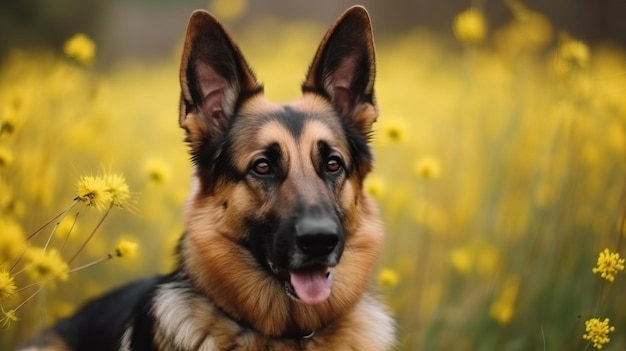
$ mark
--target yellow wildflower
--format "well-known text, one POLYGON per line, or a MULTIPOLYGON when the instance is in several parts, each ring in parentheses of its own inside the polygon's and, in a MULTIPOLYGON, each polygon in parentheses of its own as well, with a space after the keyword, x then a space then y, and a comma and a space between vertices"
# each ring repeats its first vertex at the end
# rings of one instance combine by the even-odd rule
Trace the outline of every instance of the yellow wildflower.
POLYGON ((515 306, 520 284, 519 278, 515 277, 508 277, 505 281, 501 288, 499 296, 490 306, 490 316, 502 325, 508 324, 512 319, 515 313, 515 306))
POLYGON ((588 46, 582 41, 570 39, 563 42, 559 47, 559 52, 560 58, 564 60, 572 65, 576 67, 584 68, 588 67, 590 59, 590 52, 588 46))
POLYGON ((116 256, 124 258, 132 258, 136 256, 138 245, 136 242, 124 239, 121 239, 118 243, 116 250, 116 256))
POLYGON ((517 46, 518 49, 530 49, 542 47, 551 41, 554 33, 552 25, 547 17, 540 13, 529 9, 521 0, 505 0, 506 4, 512 12, 514 19, 504 30, 499 32, 505 35, 506 41, 512 46, 517 46))
POLYGON ((26 248, 26 244, 24 234, 21 226, 13 220, 6 218, 0 218, 0 263, 14 260, 22 254, 26 248))
POLYGON ((602 349, 603 345, 607 344, 611 340, 608 336, 609 332, 615 332, 615 327, 609 325, 609 319, 605 318, 602 322, 597 318, 593 318, 585 321, 585 329, 586 333, 583 335, 583 339, 590 341, 596 349, 602 349))
POLYGON ((591 53, 588 46, 584 42, 570 38, 569 36, 564 34, 556 51, 556 55, 553 66, 554 71, 558 77, 563 78, 570 77, 571 74, 581 69, 585 69, 589 67, 591 53))
POLYGON ((14 278, 10 275, 8 271, 2 270, 0 272, 0 299, 8 297, 14 295, 16 291, 16 287, 14 283, 14 278))
POLYGON ((475 264, 475 254, 471 248, 467 247, 460 247, 452 250, 449 256, 449 260, 451 265, 461 274, 466 275, 470 273, 473 269, 475 264))
POLYGON ((435 157, 426 156, 419 159, 416 163, 414 167, 414 171, 419 177, 427 180, 431 179, 435 179, 439 177, 440 173, 440 163, 435 157))
POLYGON ((496 320, 499 324, 504 325, 508 324, 512 320, 515 311, 512 302, 510 301, 498 299, 491 304, 489 312, 491 317, 496 320))
POLYGON ((484 15, 480 10, 470 8, 458 14, 454 20, 453 29, 455 37, 462 43, 474 44, 482 42, 486 35, 487 27, 484 15))
POLYGON ((167 182, 170 176, 170 167, 168 163, 163 160, 159 158, 149 158, 144 161, 144 169, 147 174, 149 179, 153 182, 157 184, 161 184, 167 182))
POLYGON ((106 181, 102 177, 84 176, 79 181, 77 187, 77 198, 83 202, 88 206, 92 206, 99 210, 103 209, 109 206, 113 200, 112 193, 108 191, 109 187, 106 181))
POLYGON ((620 259, 619 253, 611 253, 608 248, 599 254, 596 267, 592 269, 592 273, 600 273, 601 277, 611 282, 615 281, 615 276, 619 271, 623 271, 625 267, 625 259, 620 259))
POLYGON ((103 177, 107 187, 107 192, 110 193, 111 197, 112 204, 119 207, 123 207, 127 203, 130 198, 129 188, 127 184, 123 175, 119 174, 108 174, 103 177))
POLYGON ((371 175, 365 180, 364 185, 365 191, 373 197, 378 200, 382 199, 385 193, 386 187, 385 180, 380 177, 373 175, 371 175))
POLYGON ((63 50, 65 54, 75 59, 82 64, 87 65, 92 64, 95 57, 95 50, 96 48, 94 43, 89 37, 81 33, 76 34, 66 41, 63 50))
POLYGON ((395 286, 399 282, 399 278, 397 273, 395 270, 388 268, 384 268, 379 272, 378 277, 378 285, 382 287, 391 287, 395 286))
POLYGON ((408 128, 404 120, 397 118, 393 119, 393 118, 380 123, 379 128, 383 145, 387 145, 387 143, 396 144, 402 143, 406 140, 407 136, 407 132, 408 128))
POLYGON ((7 105, 2 106, 2 110, 0 110, 1 115, 0 116, 0 135, 5 134, 10 135, 14 133, 17 128, 17 112, 15 107, 5 104, 7 105))
POLYGON ((45 250, 42 248, 32 248, 27 251, 27 257, 30 262, 26 265, 25 270, 30 276, 33 281, 40 282, 45 282, 49 280, 58 278, 64 281, 68 279, 68 274, 69 268, 67 264, 56 249, 51 249, 45 250))
POLYGON ((230 19, 235 19, 243 15, 247 9, 248 4, 246 0, 213 0, 210 5, 211 11, 216 14, 219 18, 230 19))
POLYGON ((0 167, 5 166, 7 166, 11 164, 13 160, 13 156, 12 151, 5 147, 0 147, 0 167))
POLYGON ((15 310, 11 310, 7 311, 2 310, 4 316, 0 321, 0 328, 7 328, 9 327, 11 322, 19 321, 18 320, 15 310))

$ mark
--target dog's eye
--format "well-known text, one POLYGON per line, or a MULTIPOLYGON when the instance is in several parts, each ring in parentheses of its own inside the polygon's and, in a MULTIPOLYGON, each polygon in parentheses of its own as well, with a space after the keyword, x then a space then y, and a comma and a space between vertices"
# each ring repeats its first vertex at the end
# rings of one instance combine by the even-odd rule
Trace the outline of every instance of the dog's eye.
POLYGON ((329 172, 334 173, 340 170, 341 168, 341 160, 336 156, 331 156, 326 162, 326 171, 329 172))
POLYGON ((267 160, 263 159, 262 159, 255 162, 252 168, 252 170, 256 173, 260 175, 265 175, 270 173, 271 172, 271 168, 267 160))

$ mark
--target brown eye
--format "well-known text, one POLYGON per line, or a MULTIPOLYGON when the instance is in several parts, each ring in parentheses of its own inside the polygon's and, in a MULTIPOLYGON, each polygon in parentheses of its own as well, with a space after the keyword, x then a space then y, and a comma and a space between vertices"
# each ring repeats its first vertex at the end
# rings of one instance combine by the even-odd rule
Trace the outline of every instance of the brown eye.
POLYGON ((329 172, 333 173, 338 171, 341 167, 341 164, 339 159, 337 158, 339 157, 332 157, 328 159, 326 165, 326 171, 329 172))
POLYGON ((253 169, 254 172, 260 175, 265 175, 271 172, 271 168, 269 164, 266 160, 259 160, 254 164, 253 169))

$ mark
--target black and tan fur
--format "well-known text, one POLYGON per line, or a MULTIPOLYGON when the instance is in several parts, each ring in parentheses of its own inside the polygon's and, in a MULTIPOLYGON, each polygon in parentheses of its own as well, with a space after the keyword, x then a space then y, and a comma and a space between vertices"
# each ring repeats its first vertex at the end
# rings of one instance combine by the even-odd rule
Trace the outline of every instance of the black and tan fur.
POLYGON ((394 341, 392 319, 368 289, 368 281, 383 243, 383 230, 376 205, 363 190, 363 181, 372 167, 372 156, 368 141, 378 113, 374 97, 375 58, 370 19, 364 7, 354 7, 345 12, 323 38, 304 81, 301 99, 282 105, 268 101, 248 64, 221 24, 206 11, 195 11, 188 24, 180 71, 181 88, 180 125, 185 131, 195 169, 191 192, 184 211, 185 232, 179 243, 179 267, 172 274, 132 283, 86 305, 74 316, 57 324, 37 342, 46 350, 390 350, 394 341))

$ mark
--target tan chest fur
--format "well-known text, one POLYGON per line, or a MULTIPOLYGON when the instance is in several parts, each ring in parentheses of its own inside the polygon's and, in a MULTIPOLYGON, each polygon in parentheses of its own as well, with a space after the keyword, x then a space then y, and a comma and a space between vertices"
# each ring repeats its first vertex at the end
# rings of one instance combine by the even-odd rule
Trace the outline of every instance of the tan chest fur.
MULTIPOLYGON (((387 350, 392 347, 394 330, 393 321, 380 303, 368 295, 364 295, 352 311, 339 320, 321 329, 314 332, 312 336, 298 339, 269 338, 230 319, 221 311, 200 295, 187 296, 174 289, 164 288, 156 296, 158 303, 155 304, 154 314, 156 321, 155 344, 162 350, 201 350, 205 351, 222 350, 271 350, 275 351, 288 350, 318 350, 339 351, 343 350, 378 351, 387 350)), ((123 340, 121 350, 127 349, 128 345, 123 340)))

